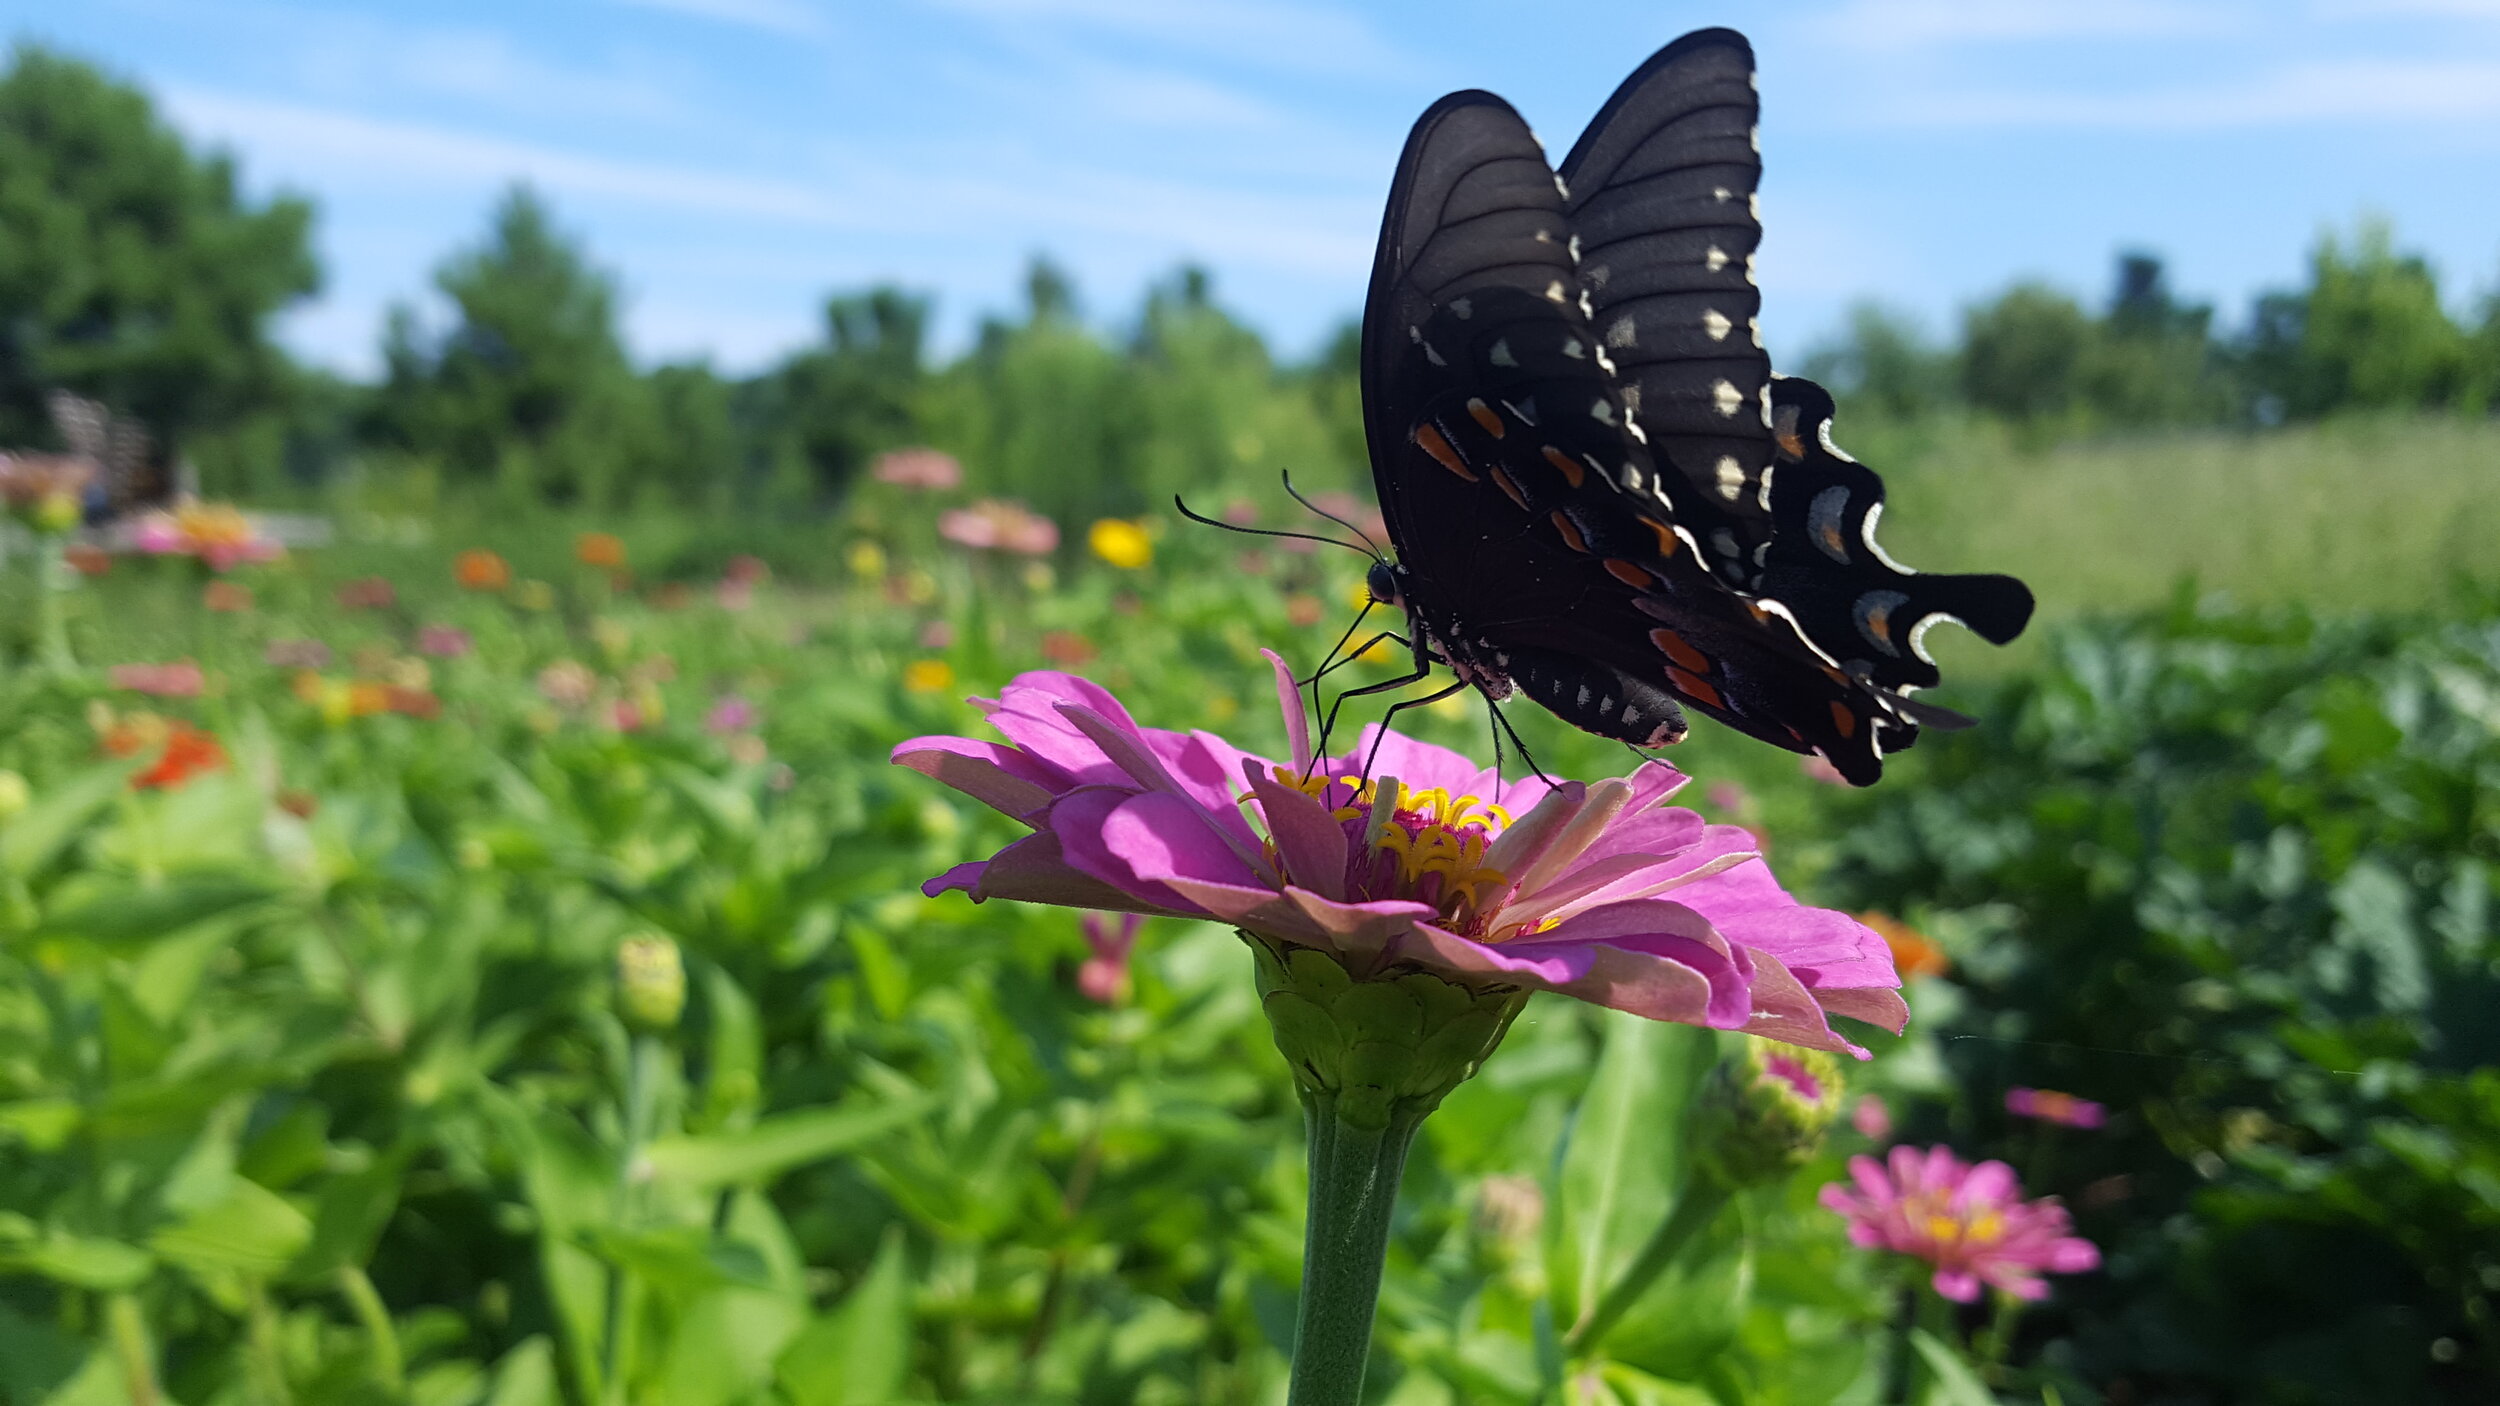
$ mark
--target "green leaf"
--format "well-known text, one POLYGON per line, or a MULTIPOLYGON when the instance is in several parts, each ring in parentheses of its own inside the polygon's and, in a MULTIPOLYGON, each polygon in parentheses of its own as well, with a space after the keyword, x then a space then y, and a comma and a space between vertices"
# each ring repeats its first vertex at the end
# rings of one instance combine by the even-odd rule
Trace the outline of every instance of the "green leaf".
POLYGON ((1999 1406, 1997 1399, 1960 1354, 1924 1329, 1911 1332, 1910 1340, 1931 1378, 1920 1398, 1922 1406, 1999 1406))
POLYGON ((563 1399, 559 1391, 554 1350, 546 1336, 532 1336, 507 1352, 496 1365, 492 1389, 485 1401, 485 1406, 559 1406, 563 1399))
POLYGON ((405 1156, 383 1157, 362 1170, 329 1178, 321 1187, 315 1199, 310 1242, 287 1270, 288 1279, 301 1283, 328 1278, 345 1265, 364 1266, 389 1219, 399 1204, 405 1156))
POLYGON ((703 1011, 708 1028, 708 1062, 697 1124, 699 1131, 741 1127, 751 1123, 761 1098, 764 1051, 764 1041, 756 1004, 734 978, 717 965, 707 964, 702 973, 703 1011))
POLYGON ((145 1251, 115 1240, 55 1234, 16 1243, 0 1243, 0 1269, 23 1271, 75 1287, 101 1292, 117 1292, 135 1288, 151 1274, 155 1261, 145 1251))
POLYGON ((272 897, 277 891, 267 883, 230 872, 218 871, 181 875, 153 886, 128 888, 87 899, 64 911, 49 915, 40 927, 43 932, 78 935, 105 942, 142 941, 174 933, 191 925, 272 897))
POLYGON ((0 828, 0 874, 22 879, 29 878, 50 864, 83 826, 122 789, 136 764, 117 762, 92 768, 47 793, 35 804, 0 828))
POLYGON ((1549 1275, 1566 1296, 1566 1323, 1586 1312, 1667 1216, 1682 1169, 1680 1128, 1696 1082, 1709 1066, 1715 1047, 1708 1032, 1612 1012, 1605 1015, 1606 1043, 1596 1071, 1576 1111, 1560 1163, 1549 1275))
POLYGON ((228 1271, 256 1281, 274 1278, 312 1242, 314 1223, 288 1201, 247 1178, 234 1177, 224 1198, 156 1233, 149 1243, 161 1256, 198 1272, 228 1271))
POLYGON ((890 1228, 868 1273, 836 1309, 810 1323, 782 1354, 778 1366, 779 1381, 792 1400, 819 1406, 883 1406, 901 1396, 908 1376, 912 1346, 912 1289, 901 1230, 890 1228))
POLYGON ((934 1097, 924 1096, 862 1108, 847 1106, 797 1111, 767 1117, 750 1128, 695 1136, 670 1136, 655 1141, 643 1155, 652 1174, 658 1179, 697 1188, 766 1183, 793 1169, 856 1148, 893 1129, 920 1118, 934 1106, 934 1097))

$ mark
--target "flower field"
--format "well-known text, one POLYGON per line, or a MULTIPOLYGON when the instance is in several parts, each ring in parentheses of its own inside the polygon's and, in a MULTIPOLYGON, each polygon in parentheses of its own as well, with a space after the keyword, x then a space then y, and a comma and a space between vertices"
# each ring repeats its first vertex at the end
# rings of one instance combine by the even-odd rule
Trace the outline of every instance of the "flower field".
MULTIPOLYGON (((1263 1007, 1306 975, 1214 918, 1098 915, 921 887, 1025 831, 887 758, 909 738, 998 737, 964 701, 1044 669, 1093 679, 1143 725, 1296 757, 1264 648, 1307 670, 1355 614, 1361 560, 1157 519, 1057 526, 1009 503, 956 503, 930 463, 898 457, 847 520, 768 562, 657 527, 536 521, 468 535, 361 517, 319 551, 119 554, 47 578, 12 559, 0 694, 0 1401, 539 1403, 1280 1402, 1303 1270, 1304 1116, 1263 1007)), ((2190 610, 2062 630, 2024 671, 1954 697, 1986 725, 1924 742, 1872 793, 1846 793, 1784 754, 1705 729, 1671 758, 1695 780, 1665 802, 1750 845, 1805 902, 1869 915, 1906 983, 1907 1035, 1859 1021, 1879 1003, 1823 1002, 1868 1064, 1539 993, 1416 1138, 1390 1237, 1367 1399, 1427 1404, 2462 1400, 2500 1378, 2500 1095, 2490 1065, 2499 658, 2485 610, 2349 625, 2190 610)), ((1633 760, 1523 708, 1518 722, 1548 773, 1597 783, 1633 760)), ((1432 880, 1464 879, 1463 799, 1413 759, 1406 780, 1452 856, 1432 880)), ((1423 741, 1491 762, 1480 703, 1401 715, 1423 741)), ((1526 943, 1555 915, 1519 909, 1526 943)))

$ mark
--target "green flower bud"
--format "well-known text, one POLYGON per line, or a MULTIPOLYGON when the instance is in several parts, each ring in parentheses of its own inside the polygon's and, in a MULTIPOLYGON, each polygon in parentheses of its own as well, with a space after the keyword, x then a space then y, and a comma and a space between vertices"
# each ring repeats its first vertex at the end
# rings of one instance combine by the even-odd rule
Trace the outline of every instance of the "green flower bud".
POLYGON ((32 798, 31 787, 23 775, 13 770, 0 769, 0 822, 7 821, 28 808, 32 798))
POLYGON ((621 943, 617 955, 618 1011, 627 1025, 640 1033, 664 1033, 676 1026, 686 1004, 686 980, 680 949, 671 939, 657 934, 643 934, 621 943))
POLYGON ((1474 1073, 1501 1040, 1529 993, 1513 986, 1476 990, 1414 968, 1393 967, 1358 980, 1331 954, 1243 932, 1257 959, 1258 989, 1277 1044, 1304 1095, 1327 1102, 1338 1119, 1359 1127, 1384 1128, 1401 1119, 1419 1119, 1474 1073))
POLYGON ((81 505, 77 497, 68 493, 49 493, 39 500, 32 515, 32 524, 37 531, 47 534, 64 534, 77 527, 82 517, 81 505))
POLYGON ((1694 1110, 1695 1154, 1706 1171, 1732 1189, 1764 1184, 1784 1177, 1814 1156, 1839 1111, 1843 1089, 1840 1065, 1831 1054, 1748 1037, 1739 1053, 1714 1069, 1694 1110))

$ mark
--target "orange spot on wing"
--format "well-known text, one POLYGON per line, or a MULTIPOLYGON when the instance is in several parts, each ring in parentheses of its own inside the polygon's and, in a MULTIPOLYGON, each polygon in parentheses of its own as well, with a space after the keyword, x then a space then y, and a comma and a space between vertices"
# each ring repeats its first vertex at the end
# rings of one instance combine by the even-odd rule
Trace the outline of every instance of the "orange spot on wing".
POLYGON ((1550 515, 1552 521, 1568 546, 1575 552, 1586 553, 1588 549, 1584 538, 1578 528, 1564 512, 1557 510, 1550 515))
POLYGON ((1683 669, 1670 665, 1666 672, 1669 683, 1678 693, 1707 708, 1724 709, 1724 700, 1717 690, 1706 681, 1683 669))
POLYGON ((1571 487, 1577 489, 1583 485, 1586 473, 1585 467, 1555 446, 1543 446, 1542 452, 1547 461, 1563 474, 1571 487))
POLYGON ((1529 506, 1524 495, 1510 477, 1498 466, 1488 471, 1493 480, 1521 509, 1526 510, 1529 506))
POLYGON ((1417 426, 1412 435, 1414 442, 1443 467, 1470 483, 1479 481, 1477 474, 1471 470, 1453 447, 1435 426, 1425 423, 1417 426))
POLYGON ((1832 700, 1829 706, 1835 729, 1843 740, 1853 738, 1858 724, 1858 717, 1842 700, 1832 700))
POLYGON ((1644 520, 1658 541, 1659 555, 1662 559, 1674 557, 1680 546, 1680 540, 1669 524, 1656 518, 1644 516, 1644 520))
POLYGON ((1619 558, 1607 558, 1604 563, 1606 570, 1618 579, 1631 586, 1644 589, 1655 584, 1655 577, 1637 565, 1619 558))
POLYGON ((1783 455, 1792 460, 1801 459, 1805 453, 1801 438, 1793 433, 1776 435, 1776 441, 1783 455))
POLYGON ((1471 399, 1466 403, 1469 413, 1493 438, 1500 439, 1506 435, 1506 428, 1499 414, 1490 408, 1482 399, 1471 399))
POLYGON ((1677 665, 1695 674, 1707 674, 1712 666, 1712 660, 1673 631, 1661 628, 1652 630, 1650 636, 1651 642, 1677 665))

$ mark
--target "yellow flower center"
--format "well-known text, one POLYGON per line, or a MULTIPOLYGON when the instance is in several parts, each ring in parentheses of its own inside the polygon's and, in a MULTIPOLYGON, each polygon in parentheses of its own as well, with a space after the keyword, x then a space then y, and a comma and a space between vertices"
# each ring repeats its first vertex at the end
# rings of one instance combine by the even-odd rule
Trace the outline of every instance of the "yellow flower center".
MULTIPOLYGON (((1446 788, 1410 789, 1392 777, 1365 782, 1358 788, 1338 778, 1298 776, 1290 767, 1278 766, 1273 773, 1278 783, 1335 806, 1331 816, 1348 827, 1354 849, 1348 869, 1348 898, 1358 901, 1405 899, 1429 903, 1458 931, 1477 926, 1487 907, 1510 886, 1510 877, 1484 862, 1491 840, 1513 821, 1508 809, 1473 795, 1452 796, 1446 788)), ((1282 865, 1271 841, 1268 856, 1282 865)))

